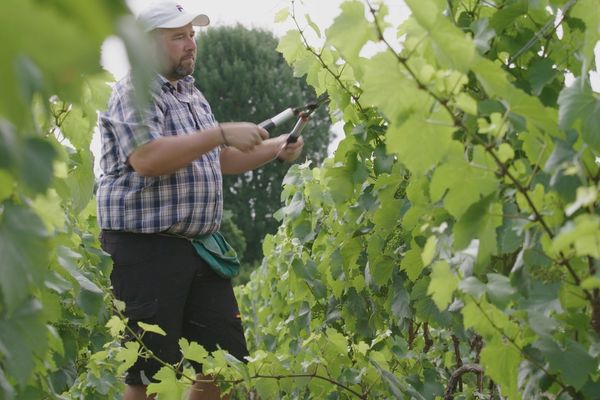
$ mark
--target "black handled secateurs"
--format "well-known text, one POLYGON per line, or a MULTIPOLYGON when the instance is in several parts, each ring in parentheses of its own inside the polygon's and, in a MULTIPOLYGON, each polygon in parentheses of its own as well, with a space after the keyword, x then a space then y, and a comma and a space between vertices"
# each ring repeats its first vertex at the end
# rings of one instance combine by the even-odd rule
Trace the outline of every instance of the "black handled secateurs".
POLYGON ((293 143, 297 141, 302 131, 308 122, 313 112, 322 105, 328 102, 330 100, 326 92, 316 99, 316 101, 309 103, 304 106, 295 108, 288 108, 271 118, 262 122, 257 125, 268 131, 273 128, 280 125, 291 118, 297 116, 298 120, 287 138, 287 143, 293 143))

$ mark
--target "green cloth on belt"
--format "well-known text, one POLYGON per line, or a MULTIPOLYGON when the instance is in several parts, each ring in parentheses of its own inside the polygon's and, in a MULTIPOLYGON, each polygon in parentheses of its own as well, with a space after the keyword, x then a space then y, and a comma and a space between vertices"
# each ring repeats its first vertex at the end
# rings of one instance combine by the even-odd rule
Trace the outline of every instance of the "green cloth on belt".
POLYGON ((231 278, 237 276, 239 272, 240 264, 239 260, 235 251, 218 231, 211 234, 200 236, 191 239, 192 244, 200 257, 220 276, 226 278, 231 278))

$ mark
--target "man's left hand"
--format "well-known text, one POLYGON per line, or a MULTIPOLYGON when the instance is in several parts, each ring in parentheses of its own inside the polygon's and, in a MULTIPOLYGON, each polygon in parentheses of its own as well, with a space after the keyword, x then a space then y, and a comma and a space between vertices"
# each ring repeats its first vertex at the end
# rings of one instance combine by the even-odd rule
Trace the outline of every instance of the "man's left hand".
POLYGON ((289 162, 292 162, 297 159, 300 155, 304 146, 304 142, 302 136, 299 136, 296 142, 292 143, 287 143, 287 139, 289 135, 282 135, 277 138, 281 140, 281 145, 278 152, 277 157, 281 160, 289 162))

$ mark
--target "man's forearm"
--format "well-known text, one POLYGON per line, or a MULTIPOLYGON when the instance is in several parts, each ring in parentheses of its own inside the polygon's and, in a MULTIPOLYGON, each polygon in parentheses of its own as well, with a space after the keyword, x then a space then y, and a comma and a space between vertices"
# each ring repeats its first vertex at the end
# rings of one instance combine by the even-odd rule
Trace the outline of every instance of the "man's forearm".
MULTIPOLYGON (((247 154, 252 151, 268 137, 268 132, 252 123, 242 122, 222 123, 216 127, 206 129, 192 134, 157 138, 135 150, 129 157, 128 161, 137 173, 144 176, 155 176, 171 174, 184 167, 221 144, 227 144, 242 154, 247 154)), ((263 150, 257 152, 262 155, 263 150)))
POLYGON ((240 174, 257 168, 267 163, 275 158, 282 144, 278 138, 272 138, 264 141, 249 152, 243 152, 232 147, 224 148, 221 152, 220 163, 221 161, 221 170, 223 174, 240 174))
POLYGON ((139 175, 146 176, 157 176, 171 174, 186 166, 196 159, 223 143, 223 139, 218 127, 208 129, 189 135, 163 137, 157 138, 135 150, 130 156, 128 160, 130 164, 139 175))

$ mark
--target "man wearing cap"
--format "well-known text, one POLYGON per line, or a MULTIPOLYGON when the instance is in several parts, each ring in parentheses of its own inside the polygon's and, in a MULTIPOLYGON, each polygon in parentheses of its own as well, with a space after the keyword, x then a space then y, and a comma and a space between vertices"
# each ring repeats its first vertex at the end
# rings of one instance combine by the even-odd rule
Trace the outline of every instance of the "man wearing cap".
MULTIPOLYGON (((144 333, 144 343, 159 358, 171 364, 181 358, 178 342, 181 337, 198 342, 210 351, 222 348, 241 360, 248 354, 236 302, 230 280, 219 276, 198 255, 189 239, 213 233, 219 229, 222 215, 222 174, 244 173, 276 158, 291 162, 301 154, 303 140, 285 145, 287 135, 270 138, 265 130, 252 123, 217 123, 205 98, 195 87, 191 74, 195 66, 196 50, 194 26, 206 26, 209 22, 207 15, 187 13, 180 5, 166 1, 149 6, 138 18, 156 44, 158 67, 157 75, 150 87, 151 101, 140 112, 137 107, 130 75, 116 83, 106 112, 100 115, 99 122, 102 143, 101 166, 103 171, 97 194, 99 224, 102 229, 101 240, 103 247, 112 257, 114 266, 111 278, 115 297, 126 303, 125 313, 133 330, 138 328, 137 322, 157 324, 167 332, 166 336, 144 333)), ((146 399, 145 387, 162 365, 153 360, 140 359, 127 373, 124 400, 146 399)), ((217 386, 198 382, 189 399, 219 399, 217 386)))

